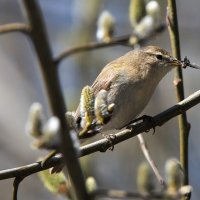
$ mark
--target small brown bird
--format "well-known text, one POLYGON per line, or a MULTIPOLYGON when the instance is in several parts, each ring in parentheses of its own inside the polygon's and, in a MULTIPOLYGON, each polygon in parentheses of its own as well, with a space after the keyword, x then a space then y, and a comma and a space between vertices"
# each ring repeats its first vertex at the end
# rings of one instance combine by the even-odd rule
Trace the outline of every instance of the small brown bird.
MULTIPOLYGON (((93 91, 95 96, 102 90, 107 90, 107 98, 108 104, 115 104, 114 109, 112 113, 111 119, 107 123, 102 126, 100 132, 115 129, 119 129, 123 127, 129 123, 141 113, 149 101, 156 87, 162 78, 173 68, 182 66, 182 62, 173 57, 166 51, 159 47, 155 46, 148 46, 138 50, 134 50, 127 53, 121 57, 111 62, 105 66, 94 82, 91 87, 93 91)), ((76 110, 76 123, 79 130, 84 127, 81 127, 81 123, 80 106, 76 110)))
MULTIPOLYGON (((187 58, 183 61, 180 61, 173 57, 166 51, 159 47, 155 46, 148 46, 138 50, 134 50, 129 52, 106 65, 95 80, 91 87, 87 86, 85 88, 85 99, 84 103, 81 100, 75 114, 75 128, 79 134, 79 138, 86 138, 95 135, 88 132, 93 129, 87 129, 87 123, 84 122, 88 120, 90 125, 93 123, 92 120, 96 123, 95 118, 87 115, 81 111, 81 104, 87 104, 82 106, 88 111, 95 115, 95 106, 94 99, 98 97, 100 93, 104 95, 106 91, 107 105, 115 105, 110 118, 110 119, 101 125, 98 131, 103 132, 111 130, 120 129, 127 125, 139 115, 148 103, 156 87, 161 79, 172 69, 176 67, 181 67, 185 68, 189 66, 194 68, 198 68, 196 66, 192 66, 187 58)), ((59 166, 52 169, 52 173, 59 172, 63 166, 59 166)), ((111 138, 107 137, 110 141, 111 138)))

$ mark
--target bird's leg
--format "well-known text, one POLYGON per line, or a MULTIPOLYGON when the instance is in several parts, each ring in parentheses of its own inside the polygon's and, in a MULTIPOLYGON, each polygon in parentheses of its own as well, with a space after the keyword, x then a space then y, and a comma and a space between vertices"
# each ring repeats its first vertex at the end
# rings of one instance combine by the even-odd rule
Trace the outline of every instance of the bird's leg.
MULTIPOLYGON (((125 127, 129 129, 130 128, 132 128, 132 125, 139 122, 140 121, 147 122, 151 124, 153 124, 153 135, 155 132, 155 127, 156 125, 154 120, 153 117, 146 115, 144 115, 140 117, 133 120, 127 125, 125 127)), ((151 130, 147 130, 144 132, 148 132, 151 130)))

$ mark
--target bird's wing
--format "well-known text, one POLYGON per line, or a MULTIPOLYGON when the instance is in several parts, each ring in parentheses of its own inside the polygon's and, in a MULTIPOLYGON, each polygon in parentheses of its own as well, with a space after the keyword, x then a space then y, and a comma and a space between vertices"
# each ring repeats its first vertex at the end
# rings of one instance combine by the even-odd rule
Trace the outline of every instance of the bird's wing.
MULTIPOLYGON (((108 91, 113 81, 117 78, 116 74, 113 73, 113 68, 110 67, 111 62, 105 67, 103 69, 94 82, 91 87, 92 87, 93 91, 95 95, 101 90, 103 89, 107 91, 108 91)), ((75 120, 78 125, 80 121, 80 103, 76 111, 75 116, 75 120)), ((113 62, 112 65, 113 67, 113 62)))
POLYGON ((101 90, 103 89, 107 91, 109 90, 111 85, 113 82, 117 77, 116 76, 116 72, 114 75, 113 71, 113 68, 108 67, 111 65, 107 65, 102 71, 91 86, 95 95, 101 90))

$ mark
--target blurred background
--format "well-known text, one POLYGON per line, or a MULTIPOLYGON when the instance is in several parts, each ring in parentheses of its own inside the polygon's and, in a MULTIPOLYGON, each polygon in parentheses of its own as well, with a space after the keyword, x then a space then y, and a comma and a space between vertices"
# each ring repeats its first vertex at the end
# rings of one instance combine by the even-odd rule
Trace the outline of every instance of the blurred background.
MULTIPOLYGON (((0 89, 1 93, 0 104, 0 170, 11 168, 28 164, 34 162, 38 157, 47 153, 46 151, 33 150, 30 148, 31 138, 25 134, 25 124, 29 107, 34 102, 40 102, 44 107, 46 115, 48 114, 43 86, 38 65, 38 61, 31 43, 28 38, 19 33, 12 33, 0 36, 0 89)), ((129 22, 128 15, 129 0, 122 1, 118 0, 57 0, 39 0, 40 5, 44 16, 49 39, 53 53, 56 56, 65 49, 95 40, 96 22, 99 15, 103 10, 109 10, 115 18, 116 22, 116 30, 115 34, 119 36, 131 33, 132 29, 129 22)), ((137 191, 136 182, 137 167, 145 159, 140 148, 137 138, 133 138, 116 146, 113 152, 109 151, 105 153, 97 153, 81 158, 86 176, 94 176, 100 188, 106 188, 121 189, 131 191, 137 191)), ((59 68, 61 82, 63 91, 67 104, 68 110, 74 110, 79 102, 80 92, 83 86, 92 83, 97 75, 105 64, 130 50, 128 47, 117 46, 74 55, 62 61, 59 68)), ((186 55, 192 62, 200 63, 200 42, 199 38, 200 32, 200 1, 193 0, 189 1, 185 0, 176 0, 177 4, 182 58, 186 55)), ((177 117, 156 130, 155 135, 150 134, 144 134, 153 158, 164 177, 164 169, 165 161, 172 157, 179 158, 179 139, 178 134, 177 117)), ((199 132, 200 128, 200 106, 198 105, 188 111, 188 120, 191 124, 191 130, 189 140, 189 171, 190 183, 194 189, 191 199, 197 199, 200 195, 200 175, 199 171, 200 167, 200 136, 199 132)), ((150 102, 143 112, 148 115, 154 115, 175 104, 176 102, 175 91, 173 85, 173 72, 170 72, 161 82, 154 94, 150 102)), ((63 199, 60 197, 56 197, 49 193, 42 185, 36 174, 26 178, 20 185, 18 198, 31 200, 36 199, 63 199)), ((9 0, 0 0, 0 24, 4 24, 12 22, 27 22, 23 14, 23 7, 21 1, 9 0)), ((184 75, 185 97, 199 89, 200 83, 200 71, 186 68, 183 72, 184 75)), ((158 45, 170 52, 170 42, 167 30, 149 41, 148 44, 154 45, 158 45)), ((12 193, 12 180, 0 181, 0 199, 11 199, 12 193)), ((162 8, 162 16, 163 22, 165 21, 167 1, 160 1, 162 8)), ((156 184, 159 190, 160 185, 156 184)))

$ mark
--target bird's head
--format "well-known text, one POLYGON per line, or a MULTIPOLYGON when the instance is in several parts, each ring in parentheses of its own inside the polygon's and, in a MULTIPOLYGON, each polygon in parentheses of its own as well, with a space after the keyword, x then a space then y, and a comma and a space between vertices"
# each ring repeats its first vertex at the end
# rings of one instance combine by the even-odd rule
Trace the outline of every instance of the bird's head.
POLYGON ((145 60, 151 64, 152 66, 156 66, 160 68, 166 68, 170 70, 171 69, 175 67, 181 67, 182 65, 181 61, 180 61, 174 57, 171 56, 168 52, 161 48, 156 46, 148 46, 142 49, 142 50, 144 54, 145 58, 146 56, 145 60))

